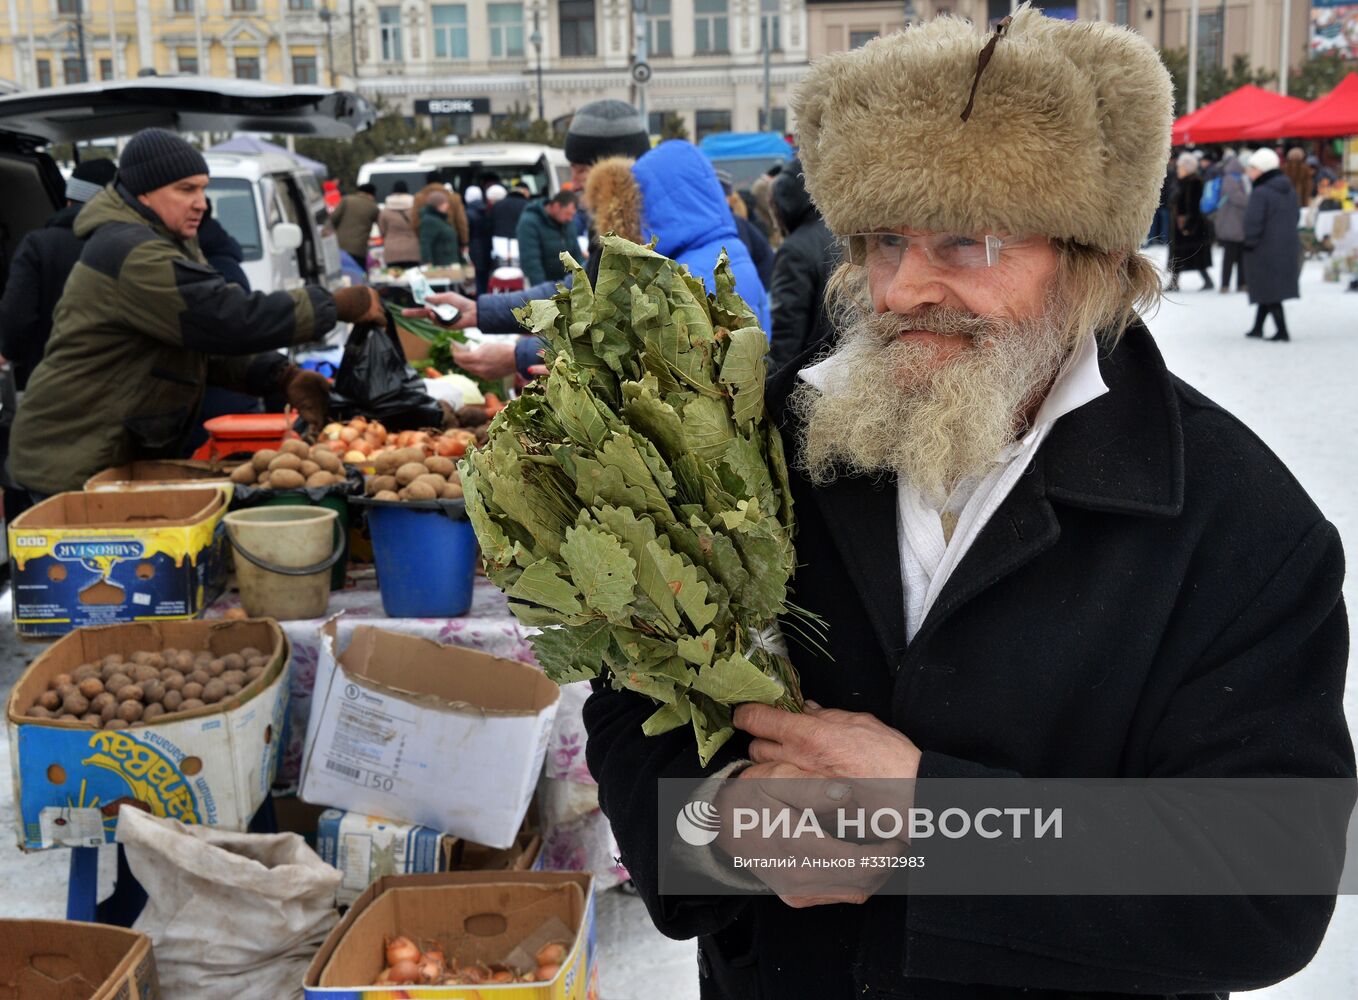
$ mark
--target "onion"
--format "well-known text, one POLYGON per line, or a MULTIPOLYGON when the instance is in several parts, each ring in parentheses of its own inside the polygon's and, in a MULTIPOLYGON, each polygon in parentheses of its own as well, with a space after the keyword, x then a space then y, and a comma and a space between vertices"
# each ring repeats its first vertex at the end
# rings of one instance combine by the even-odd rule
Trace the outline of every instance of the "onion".
POLYGON ((420 970, 416 962, 403 960, 393 965, 390 971, 389 983, 401 985, 406 984, 414 984, 422 982, 420 970))
POLYGON ((419 961, 418 966, 419 975, 422 981, 429 984, 437 983, 444 975, 446 968, 441 954, 436 957, 427 952, 419 961))
POLYGON ((407 937, 399 936, 387 941, 385 949, 386 961, 389 966, 394 966, 403 961, 413 964, 419 962, 421 955, 419 947, 407 937))
POLYGON ((536 971, 537 981, 549 981, 555 978, 560 969, 560 965, 553 963, 539 964, 536 971))
POLYGON ((335 440, 339 439, 344 425, 337 423, 330 423, 323 428, 322 437, 329 440, 335 440))
POLYGON ((353 442, 362 436, 362 432, 356 427, 350 426, 342 429, 340 433, 341 440, 348 442, 353 442))
POLYGON ((567 950, 564 944, 557 942, 551 942, 541 947, 535 955, 535 959, 539 966, 550 965, 561 965, 567 957, 567 950))
MULTIPOLYGON (((366 463, 367 457, 363 452, 356 450, 350 450, 343 455, 342 462, 361 465, 366 463)), ((418 955, 418 948, 415 953, 418 955)))

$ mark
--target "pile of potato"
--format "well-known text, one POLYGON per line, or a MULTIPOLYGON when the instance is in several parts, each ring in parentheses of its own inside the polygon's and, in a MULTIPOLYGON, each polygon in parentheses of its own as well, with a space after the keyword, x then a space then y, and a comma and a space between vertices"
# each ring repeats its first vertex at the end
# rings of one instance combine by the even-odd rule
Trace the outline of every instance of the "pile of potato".
POLYGON ((237 652, 219 656, 211 652, 168 648, 158 651, 138 651, 127 656, 113 653, 96 662, 82 664, 70 672, 57 674, 25 714, 31 718, 79 721, 96 728, 111 729, 134 727, 214 704, 242 693, 265 674, 270 657, 259 649, 247 647, 237 652))
POLYGON ((310 446, 299 439, 283 441, 278 450, 264 449, 257 452, 251 458, 233 471, 230 478, 234 483, 262 488, 282 490, 331 486, 345 481, 344 464, 334 451, 320 445, 310 446))
POLYGON ((460 476, 452 459, 436 455, 427 455, 421 446, 417 446, 384 453, 377 456, 375 463, 377 474, 366 478, 365 491, 367 496, 383 501, 457 499, 463 496, 460 476))

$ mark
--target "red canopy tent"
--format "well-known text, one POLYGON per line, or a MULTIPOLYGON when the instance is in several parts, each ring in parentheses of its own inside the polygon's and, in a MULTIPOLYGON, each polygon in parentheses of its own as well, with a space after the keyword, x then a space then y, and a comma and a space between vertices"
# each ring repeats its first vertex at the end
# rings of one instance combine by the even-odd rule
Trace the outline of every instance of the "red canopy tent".
POLYGON ((1328 138, 1358 135, 1358 73, 1351 72, 1330 92, 1312 102, 1304 109, 1265 123, 1247 131, 1243 138, 1255 139, 1294 138, 1328 138))
POLYGON ((1236 141, 1245 137, 1246 131, 1267 122, 1300 112, 1310 106, 1305 100, 1285 96, 1251 85, 1247 85, 1175 121, 1172 134, 1174 145, 1214 143, 1236 141))

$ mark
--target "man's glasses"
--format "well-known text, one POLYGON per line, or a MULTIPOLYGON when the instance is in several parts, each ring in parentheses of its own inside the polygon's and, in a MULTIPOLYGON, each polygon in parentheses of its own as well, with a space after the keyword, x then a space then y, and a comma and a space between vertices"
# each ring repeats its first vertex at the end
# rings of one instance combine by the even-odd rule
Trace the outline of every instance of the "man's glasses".
POLYGON ((1030 237, 999 237, 992 235, 932 234, 925 236, 911 236, 890 232, 869 232, 848 235, 848 258, 852 264, 897 271, 908 250, 920 250, 933 267, 953 269, 970 269, 994 267, 1000 263, 1003 251, 1031 245, 1040 241, 1030 237))

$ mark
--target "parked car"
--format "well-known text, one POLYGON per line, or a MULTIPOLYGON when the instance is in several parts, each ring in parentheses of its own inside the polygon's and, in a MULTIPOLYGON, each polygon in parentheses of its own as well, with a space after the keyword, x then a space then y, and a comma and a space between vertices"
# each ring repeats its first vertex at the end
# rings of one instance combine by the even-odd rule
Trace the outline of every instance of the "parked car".
POLYGON ((527 187, 533 197, 549 197, 557 193, 570 178, 569 164, 562 150, 549 146, 527 143, 477 143, 465 145, 435 147, 416 154, 389 155, 362 165, 357 178, 359 184, 372 183, 376 188, 379 203, 391 193, 396 180, 403 180, 412 194, 430 182, 445 182, 460 194, 471 184, 482 186, 489 174, 506 186, 518 183, 527 187))

